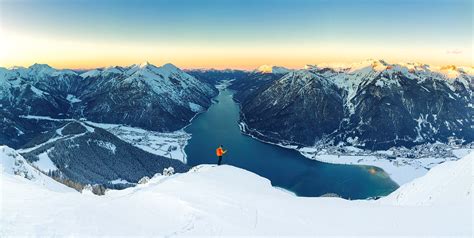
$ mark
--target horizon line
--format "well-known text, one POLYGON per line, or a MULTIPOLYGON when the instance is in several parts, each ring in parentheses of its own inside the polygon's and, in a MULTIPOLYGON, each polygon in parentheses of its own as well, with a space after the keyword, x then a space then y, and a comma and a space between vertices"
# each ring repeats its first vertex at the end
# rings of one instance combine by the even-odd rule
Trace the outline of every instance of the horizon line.
POLYGON ((52 64, 40 62, 36 62, 32 64, 26 65, 16 65, 6 66, 0 65, 0 67, 8 69, 12 69, 16 67, 28 68, 36 64, 48 65, 49 67, 60 70, 74 70, 81 71, 99 69, 103 69, 113 67, 126 67, 134 65, 138 65, 142 64, 146 62, 155 66, 162 66, 167 64, 171 64, 183 70, 235 70, 250 71, 255 70, 262 66, 278 67, 282 67, 293 70, 304 69, 305 66, 312 66, 323 65, 327 66, 329 64, 333 66, 347 66, 351 64, 361 63, 368 61, 382 61, 388 64, 394 65, 399 64, 418 64, 439 67, 449 66, 474 68, 474 65, 443 64, 435 64, 425 63, 418 61, 404 61, 393 63, 388 61, 384 59, 376 59, 368 58, 368 59, 356 61, 347 62, 327 62, 323 62, 312 64, 308 63, 303 65, 299 67, 285 66, 284 64, 262 64, 257 66, 251 67, 185 67, 187 66, 179 67, 172 62, 168 62, 161 64, 157 64, 153 63, 148 60, 142 61, 141 63, 123 64, 108 65, 104 66, 84 67, 57 67, 52 64))

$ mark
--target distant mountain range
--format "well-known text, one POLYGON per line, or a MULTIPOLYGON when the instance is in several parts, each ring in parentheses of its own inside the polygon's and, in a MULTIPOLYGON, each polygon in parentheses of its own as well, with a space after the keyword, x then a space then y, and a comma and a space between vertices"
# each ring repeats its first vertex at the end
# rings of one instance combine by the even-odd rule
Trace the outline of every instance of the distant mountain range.
POLYGON ((474 75, 474 68, 449 66, 445 67, 435 67, 423 64, 390 64, 382 60, 368 60, 357 64, 335 66, 327 65, 306 66, 305 69, 295 70, 282 74, 253 72, 246 80, 237 81, 230 87, 238 91, 234 96, 242 104, 241 118, 247 127, 247 133, 268 141, 305 146, 330 145, 349 145, 369 149, 384 149, 394 146, 410 146, 430 142, 446 142, 468 143, 474 141, 474 107, 473 103, 474 75))
POLYGON ((260 73, 264 73, 281 74, 285 74, 291 71, 293 71, 284 67, 279 66, 261 65, 263 66, 259 66, 254 72, 260 73))
POLYGON ((184 70, 188 73, 198 79, 202 81, 204 81, 210 84, 214 84, 222 80, 237 80, 237 81, 245 79, 248 75, 250 71, 240 70, 226 69, 222 70, 212 69, 192 69, 188 70, 184 70))

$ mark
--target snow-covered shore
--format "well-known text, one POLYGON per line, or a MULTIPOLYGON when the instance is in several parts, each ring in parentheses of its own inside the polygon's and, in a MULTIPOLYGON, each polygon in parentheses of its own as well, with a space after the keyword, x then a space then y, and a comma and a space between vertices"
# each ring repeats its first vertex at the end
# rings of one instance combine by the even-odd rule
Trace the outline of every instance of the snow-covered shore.
MULTIPOLYGON (((333 154, 317 153, 315 148, 306 147, 296 149, 304 156, 311 159, 327 163, 374 166, 383 169, 390 177, 394 181, 398 184, 402 185, 407 183, 426 174, 431 168, 447 161, 454 161, 474 151, 474 149, 454 149, 453 154, 457 156, 439 158, 441 157, 426 157, 414 159, 415 158, 405 158, 401 157, 385 158, 374 155, 337 155, 333 154)), ((378 152, 374 152, 376 155, 378 152)))
POLYGON ((452 156, 441 157, 437 156, 425 156, 421 158, 410 158, 393 156, 393 151, 379 151, 369 152, 358 149, 354 147, 343 147, 342 149, 349 151, 345 154, 332 154, 320 149, 311 147, 302 147, 295 145, 273 142, 263 139, 265 136, 256 130, 248 127, 245 122, 240 121, 239 126, 242 133, 262 142, 290 149, 296 150, 309 159, 315 160, 326 163, 355 165, 366 166, 373 166, 384 170, 389 175, 391 179, 399 185, 405 184, 426 174, 432 168, 447 161, 454 161, 459 159, 474 151, 474 148, 451 148, 452 156), (382 157, 379 155, 391 155, 388 157, 382 157), (360 151, 362 155, 357 155, 360 151))
MULTIPOLYGON (((376 200, 361 200, 351 201, 338 198, 313 198, 299 197, 272 187, 270 181, 250 172, 230 166, 218 166, 204 165, 193 168, 189 172, 168 177, 164 176, 154 177, 147 183, 123 190, 108 191, 104 197, 78 193, 46 178, 37 183, 15 174, 16 161, 23 160, 20 155, 5 147, 0 152, 1 187, 0 237, 19 236, 144 236, 212 235, 225 236, 254 235, 327 236, 331 235, 348 236, 472 236, 472 170, 474 153, 456 162, 446 162, 434 168, 423 177, 401 187, 389 196, 376 200)), ((29 170, 33 170, 32 166, 24 165, 29 170)))

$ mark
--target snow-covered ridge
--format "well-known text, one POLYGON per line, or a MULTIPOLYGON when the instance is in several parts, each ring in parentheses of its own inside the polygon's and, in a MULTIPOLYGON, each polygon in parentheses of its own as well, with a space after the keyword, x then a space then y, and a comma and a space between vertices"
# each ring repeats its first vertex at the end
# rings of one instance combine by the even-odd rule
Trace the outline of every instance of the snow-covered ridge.
POLYGON ((441 66, 425 64, 417 62, 410 62, 388 63, 387 61, 380 59, 368 59, 363 61, 352 63, 322 63, 314 65, 306 65, 303 69, 328 68, 333 69, 337 71, 355 71, 369 67, 379 71, 399 66, 414 70, 426 70, 438 72, 459 71, 457 72, 465 73, 470 75, 474 75, 474 68, 471 66, 463 66, 447 65, 441 66))
POLYGON ((304 69, 296 70, 281 76, 249 96, 245 92, 259 87, 259 83, 251 83, 236 95, 244 99, 242 110, 250 128, 261 131, 268 140, 275 140, 286 144, 290 143, 308 146, 354 146, 373 150, 386 149, 395 146, 404 146, 409 148, 418 144, 439 142, 447 143, 452 139, 467 143, 472 142, 472 102, 474 79, 472 72, 462 67, 453 66, 436 68, 425 64, 412 63, 392 64, 382 60, 370 60, 352 64, 339 66, 329 65, 309 65, 304 69), (285 125, 290 121, 295 124, 291 126, 285 125), (311 133, 305 133, 303 127, 311 133), (384 129, 385 133, 376 132, 384 129), (388 128, 384 125, 393 125, 388 128), (336 120, 324 120, 330 118, 336 120))
POLYGON ((24 78, 33 76, 38 77, 44 77, 45 75, 50 76, 73 75, 77 75, 77 73, 72 70, 66 69, 55 69, 50 66, 46 64, 40 64, 36 63, 28 67, 17 66, 6 68, 0 66, 0 79, 18 77, 22 77, 24 78))
POLYGON ((263 66, 259 66, 255 71, 255 72, 266 73, 281 74, 285 74, 289 72, 291 72, 291 70, 284 67, 279 66, 265 65, 261 65, 263 66))
POLYGON ((89 71, 83 73, 80 75, 84 78, 91 77, 106 76, 112 74, 123 74, 127 76, 131 76, 137 72, 142 73, 146 71, 149 73, 161 75, 167 77, 174 73, 184 72, 174 65, 170 63, 167 63, 159 67, 152 64, 148 62, 144 62, 139 64, 131 64, 133 65, 123 67, 119 66, 111 66, 104 68, 93 69, 89 71))
MULTIPOLYGON (((421 82, 428 78, 445 81, 450 85, 456 82, 461 83, 466 88, 470 88, 473 82, 474 72, 474 68, 467 66, 457 66, 451 65, 443 66, 439 66, 417 63, 389 63, 383 60, 376 60, 370 59, 365 61, 349 64, 334 64, 323 63, 316 65, 305 65, 304 70, 321 74, 325 77, 331 79, 339 87, 348 91, 348 99, 352 98, 360 85, 370 81, 377 77, 381 77, 376 84, 381 87, 392 84, 397 84, 397 75, 402 75, 408 78, 421 82)), ((452 90, 454 90, 453 86, 450 86, 452 90)))
MULTIPOLYGON (((100 197, 71 192, 51 191, 42 186, 10 173, 1 173, 2 188, 2 216, 0 216, 0 235, 5 236, 125 236, 220 235, 255 235, 326 236, 330 235, 349 236, 472 236, 472 180, 473 152, 466 157, 456 162, 448 162, 438 166, 423 177, 399 189, 387 197, 376 200, 366 200, 350 201, 331 197, 311 198, 297 197, 287 192, 271 187, 270 181, 250 172, 230 166, 218 166, 202 165, 194 168, 189 172, 172 176, 155 176, 145 184, 123 190, 112 190, 100 197), (391 219, 380 219, 381 215, 391 219)), ((2 168, 6 167, 5 161, 14 161, 9 155, 7 160, 1 159, 2 168)), ((6 157, 0 148, 0 158, 6 157)))
POLYGON ((116 66, 94 69, 81 74, 68 70, 59 70, 46 65, 36 64, 27 68, 17 67, 8 69, 0 67, 0 104, 13 114, 23 114, 59 117, 66 115, 73 118, 86 118, 102 122, 134 125, 160 131, 173 131, 181 129, 189 119, 209 106, 210 100, 218 91, 209 83, 198 79, 171 64, 165 64, 159 67, 146 62, 124 67, 116 66), (122 114, 113 113, 119 108, 122 114), (159 114, 161 120, 155 120, 159 114))
POLYGON ((168 63, 158 67, 148 62, 145 62, 140 64, 134 64, 126 67, 114 66, 101 69, 95 69, 81 74, 81 77, 86 78, 101 77, 118 76, 118 83, 123 85, 130 84, 137 84, 152 90, 154 93, 161 94, 168 94, 173 101, 184 106, 189 108, 193 112, 200 112, 204 106, 197 101, 186 102, 192 96, 184 94, 183 89, 196 90, 203 94, 212 94, 213 90, 212 89, 184 71, 172 64, 168 63))
MULTIPOLYGON (((389 63, 383 60, 376 60, 370 59, 365 61, 349 64, 334 64, 323 63, 316 65, 307 65, 303 68, 306 70, 318 71, 325 70, 325 76, 336 76, 351 79, 345 84, 355 81, 354 84, 358 85, 359 81, 353 79, 367 77, 372 74, 374 76, 383 73, 390 75, 397 73, 403 74, 409 78, 417 79, 429 77, 440 78, 451 82, 456 80, 462 82, 467 88, 474 75, 474 68, 467 66, 457 66, 453 65, 439 66, 411 62, 389 63)), ((336 80, 340 84, 342 80, 336 80)))

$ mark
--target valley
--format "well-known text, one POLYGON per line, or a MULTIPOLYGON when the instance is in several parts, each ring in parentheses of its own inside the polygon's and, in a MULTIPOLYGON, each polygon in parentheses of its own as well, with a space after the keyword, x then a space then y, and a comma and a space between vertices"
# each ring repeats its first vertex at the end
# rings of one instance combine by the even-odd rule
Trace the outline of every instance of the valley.
MULTIPOLYGON (((82 183, 102 184, 110 188, 122 188, 135 185, 144 176, 151 176, 169 167, 174 167, 175 172, 185 172, 191 166, 217 163, 213 150, 223 143, 231 152, 223 162, 249 170, 269 179, 274 186, 281 187, 301 196, 317 196, 332 194, 351 199, 370 198, 384 196, 399 186, 425 174, 431 168, 446 161, 458 159, 474 149, 466 122, 472 118, 472 105, 468 103, 472 95, 472 76, 460 68, 450 72, 449 77, 426 81, 423 76, 448 77, 426 66, 406 64, 392 65, 382 61, 365 61, 348 67, 320 66, 308 66, 304 69, 294 70, 273 66, 262 66, 254 71, 224 70, 181 70, 170 64, 157 67, 146 62, 125 67, 115 66, 78 73, 70 70, 56 70, 46 65, 36 64, 28 68, 1 69, 2 111, 5 114, 2 136, 7 145, 13 146, 44 173, 52 173, 82 183), (417 138, 411 138, 411 145, 396 139, 386 146, 369 147, 361 141, 379 141, 378 134, 362 133, 360 124, 355 131, 348 126, 358 110, 353 98, 362 96, 369 87, 381 87, 387 96, 376 96, 385 100, 395 92, 406 90, 402 87, 386 88, 378 81, 402 83, 406 74, 419 83, 422 91, 430 88, 446 99, 442 99, 440 110, 446 110, 451 106, 443 106, 444 100, 455 106, 457 113, 449 117, 440 111, 432 117, 439 120, 444 117, 445 123, 439 124, 427 117, 422 121, 418 121, 416 109, 409 109, 413 119, 398 117, 396 112, 390 112, 392 119, 383 119, 409 124, 414 120, 420 127, 415 127, 417 138), (138 155, 157 159, 158 166, 149 164, 129 175, 119 172, 121 164, 106 162, 113 157, 121 157, 125 162, 138 155), (440 134, 443 125, 448 125, 454 135, 447 136, 440 134), (93 156, 101 161, 100 172, 94 168, 93 156), (335 114, 337 107, 341 107, 341 114, 335 114), (453 131, 455 124, 460 131, 453 131), (466 109, 467 115, 459 112, 466 109)), ((390 136, 409 138, 406 130, 396 129, 390 136)), ((366 121, 380 120, 380 114, 372 114, 366 121)), ((386 130, 382 124, 371 124, 377 130, 386 130)), ((381 104, 377 103, 369 107, 380 108, 381 104)), ((392 109, 408 106, 404 104, 392 109)))
POLYGON ((216 102, 205 112, 197 116, 185 130, 191 137, 185 149, 188 165, 195 166, 202 164, 217 164, 215 150, 221 143, 228 152, 224 157, 223 163, 251 171, 270 180, 273 186, 280 187, 290 191, 299 196, 313 197, 331 193, 349 199, 358 199, 373 198, 387 195, 398 187, 383 170, 377 169, 376 174, 370 173, 372 166, 358 166, 330 164, 309 160, 296 151, 265 143, 242 134, 238 126, 239 114, 239 106, 233 100, 233 91, 221 86, 220 94, 215 98, 216 102))
POLYGON ((373 0, 235 0, 0 0, 0 237, 283 237, 474 237, 473 214, 474 146, 473 0, 373 0))

